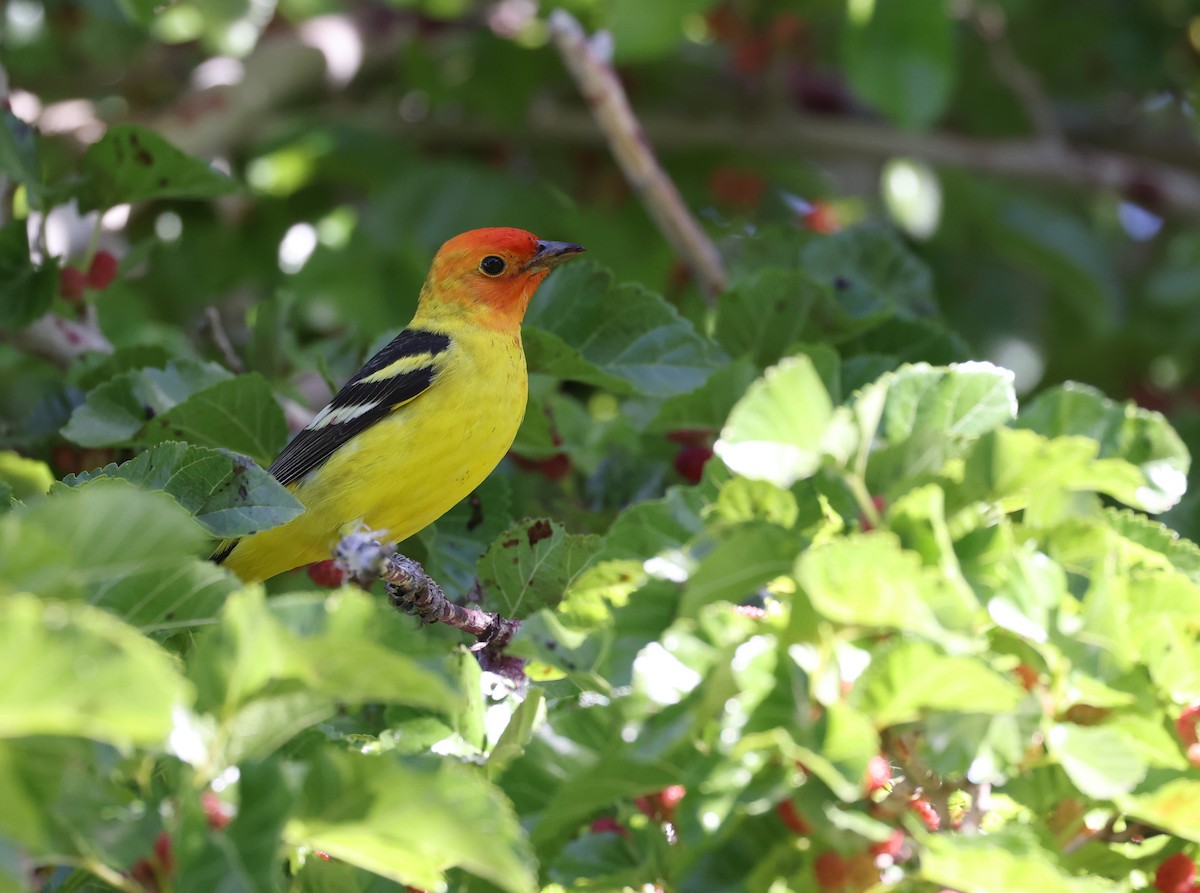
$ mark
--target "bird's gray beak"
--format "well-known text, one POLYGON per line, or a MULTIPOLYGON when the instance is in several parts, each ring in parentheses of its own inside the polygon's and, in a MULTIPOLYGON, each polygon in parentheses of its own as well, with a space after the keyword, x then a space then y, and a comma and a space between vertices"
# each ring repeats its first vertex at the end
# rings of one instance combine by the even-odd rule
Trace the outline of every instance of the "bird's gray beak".
POLYGON ((524 267, 524 271, 529 272, 548 270, 560 264, 585 251, 583 247, 571 243, 539 240, 536 244, 537 249, 535 255, 524 267))

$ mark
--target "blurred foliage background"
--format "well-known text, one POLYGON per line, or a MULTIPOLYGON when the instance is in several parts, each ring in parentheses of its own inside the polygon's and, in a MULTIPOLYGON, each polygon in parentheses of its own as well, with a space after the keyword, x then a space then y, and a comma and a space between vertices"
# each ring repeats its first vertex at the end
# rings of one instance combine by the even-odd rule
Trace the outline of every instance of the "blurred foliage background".
MULTIPOLYGON (((1192 445, 1200 441, 1197 298, 1200 293, 1200 169, 1193 104, 1200 57, 1200 5, 1184 0, 1036 3, 1029 0, 564 0, 563 7, 610 34, 613 57, 648 136, 689 203, 722 245, 767 225, 827 230, 871 219, 891 220, 929 266, 944 317, 967 341, 969 355, 1011 367, 1024 394, 1070 378, 1169 412, 1192 445)), ((45 250, 69 263, 100 246, 121 258, 122 276, 93 302, 103 330, 118 347, 156 343, 216 358, 206 310, 214 307, 249 367, 292 382, 292 395, 310 408, 355 367, 364 349, 406 321, 432 251, 461 229, 502 223, 585 244, 597 262, 662 294, 700 322, 700 298, 622 177, 547 38, 547 5, 536 0, 381 2, 314 0, 7 0, 0 46, 12 114, 40 128, 47 182, 70 177, 76 157, 113 122, 140 122, 245 182, 244 191, 210 204, 168 201, 110 210, 98 230, 67 207, 42 222, 45 250)), ((39 360, 0 346, 2 437, 8 446, 50 448, 37 412, 60 386, 57 374, 39 360)), ((1198 533, 1187 503, 1171 521, 1185 533, 1198 533)), ((80 461, 60 455, 59 472, 80 461)))

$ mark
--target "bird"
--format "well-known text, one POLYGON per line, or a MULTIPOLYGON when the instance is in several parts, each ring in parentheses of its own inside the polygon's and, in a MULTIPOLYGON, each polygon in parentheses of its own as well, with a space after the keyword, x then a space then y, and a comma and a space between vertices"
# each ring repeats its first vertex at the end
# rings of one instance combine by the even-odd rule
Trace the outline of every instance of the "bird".
POLYGON ((476 489, 508 453, 526 411, 528 380, 520 327, 533 294, 552 269, 585 251, 577 244, 544 240, 521 228, 495 227, 468 231, 446 241, 435 254, 410 323, 351 377, 338 392, 284 448, 267 470, 305 507, 303 513, 280 526, 222 542, 212 557, 246 582, 258 582, 294 568, 328 559, 340 536, 367 528, 397 543, 428 526, 476 489))

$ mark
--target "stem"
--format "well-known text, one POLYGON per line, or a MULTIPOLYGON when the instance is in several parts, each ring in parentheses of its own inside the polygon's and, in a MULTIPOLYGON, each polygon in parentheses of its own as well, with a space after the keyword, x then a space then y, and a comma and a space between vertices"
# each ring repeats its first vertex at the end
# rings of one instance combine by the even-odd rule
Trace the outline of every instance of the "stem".
POLYGON ((868 489, 863 479, 859 474, 847 472, 842 474, 842 478, 850 490, 856 501, 864 518, 875 528, 882 526, 882 518, 868 489))
POLYGON ((684 202, 677 188, 659 163, 631 107, 624 89, 612 67, 589 41, 580 23, 565 10, 557 9, 549 17, 550 37, 591 110, 593 116, 630 185, 641 199, 647 211, 675 251, 692 272, 710 302, 726 288, 727 275, 716 247, 704 232, 684 202))

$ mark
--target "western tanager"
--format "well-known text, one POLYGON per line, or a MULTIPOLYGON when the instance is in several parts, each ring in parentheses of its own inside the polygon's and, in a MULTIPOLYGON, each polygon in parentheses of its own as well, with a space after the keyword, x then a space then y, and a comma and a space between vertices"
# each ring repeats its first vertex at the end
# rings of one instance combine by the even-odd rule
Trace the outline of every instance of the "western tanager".
POLYGON ((409 326, 366 363, 280 454, 268 470, 305 505, 305 513, 278 527, 221 544, 215 555, 245 581, 262 580, 304 564, 327 559, 338 537, 360 527, 381 531, 397 542, 429 525, 474 490, 498 464, 512 444, 526 409, 528 380, 519 328, 532 295, 553 267, 585 250, 574 244, 541 240, 528 232, 510 227, 468 231, 446 242, 436 254, 409 326))

